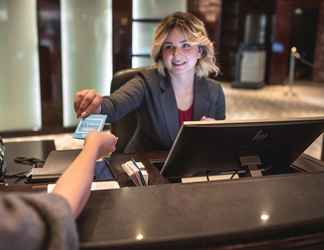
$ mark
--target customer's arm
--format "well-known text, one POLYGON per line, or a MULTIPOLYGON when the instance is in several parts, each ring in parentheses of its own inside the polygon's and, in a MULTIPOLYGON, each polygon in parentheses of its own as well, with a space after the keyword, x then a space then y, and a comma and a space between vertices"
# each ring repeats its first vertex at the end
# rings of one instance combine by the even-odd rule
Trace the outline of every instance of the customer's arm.
POLYGON ((59 195, 43 193, 0 193, 0 249, 23 250, 44 250, 48 249, 65 250, 75 250, 79 249, 79 243, 75 221, 71 213, 70 205, 59 195))
POLYGON ((90 184, 93 178, 93 173, 96 159, 114 150, 117 139, 109 133, 96 133, 90 134, 86 140, 84 148, 80 154, 59 180, 53 194, 41 193, 0 193, 0 248, 17 250, 22 249, 37 250, 52 249, 61 250, 68 249, 70 250, 79 249, 79 242, 74 217, 76 217, 82 209, 90 193, 90 184))
POLYGON ((77 217, 81 211, 89 197, 90 193, 90 188, 94 173, 95 163, 97 159, 102 157, 115 150, 115 146, 118 139, 109 132, 104 132, 100 133, 96 132, 92 132, 87 136, 83 150, 59 179, 57 182, 53 192, 64 197, 69 204, 75 217, 77 217))

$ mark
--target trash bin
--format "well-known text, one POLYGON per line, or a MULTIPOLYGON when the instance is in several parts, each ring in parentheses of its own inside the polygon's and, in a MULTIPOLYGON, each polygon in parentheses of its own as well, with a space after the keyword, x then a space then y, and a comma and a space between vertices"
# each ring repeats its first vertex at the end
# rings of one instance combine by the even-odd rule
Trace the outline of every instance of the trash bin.
POLYGON ((244 34, 244 40, 241 44, 236 54, 235 63, 235 80, 232 84, 233 87, 244 88, 253 88, 255 89, 264 86, 265 81, 266 61, 266 55, 267 55, 265 47, 266 41, 266 36, 267 18, 266 14, 262 13, 259 14, 251 13, 246 15, 245 21, 244 34))
POLYGON ((235 80, 232 84, 232 87, 241 88, 250 88, 255 89, 260 88, 264 86, 265 79, 266 59, 266 51, 263 46, 257 45, 250 45, 242 44, 239 49, 236 56, 235 76, 235 80))

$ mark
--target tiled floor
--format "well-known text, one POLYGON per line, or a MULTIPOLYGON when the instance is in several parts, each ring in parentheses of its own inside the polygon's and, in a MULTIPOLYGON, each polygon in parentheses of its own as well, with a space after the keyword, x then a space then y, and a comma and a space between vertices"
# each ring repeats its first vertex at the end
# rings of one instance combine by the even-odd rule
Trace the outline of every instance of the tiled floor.
MULTIPOLYGON (((224 90, 226 97, 226 103, 227 107, 226 116, 226 120, 239 120, 262 119, 278 119, 296 117, 324 116, 324 83, 318 84, 311 82, 299 82, 293 86, 275 85, 270 85, 258 90, 236 89, 231 88, 230 83, 223 83, 224 90)), ((78 140, 72 139, 71 134, 62 134, 60 135, 53 135, 7 139, 6 141, 29 140, 50 139, 54 139, 56 144, 57 149, 78 148, 82 147, 82 142, 78 140)), ((322 139, 318 138, 305 153, 307 153, 317 158, 320 158, 322 145, 322 139)))

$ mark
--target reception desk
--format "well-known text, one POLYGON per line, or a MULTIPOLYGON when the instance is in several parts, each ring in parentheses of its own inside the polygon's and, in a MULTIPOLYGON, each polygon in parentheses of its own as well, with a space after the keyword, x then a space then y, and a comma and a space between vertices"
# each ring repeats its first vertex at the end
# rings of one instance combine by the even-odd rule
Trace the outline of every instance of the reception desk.
MULTIPOLYGON (((152 165, 150 160, 160 159, 166 156, 164 152, 130 155, 114 154, 110 160, 111 167, 121 187, 119 190, 93 191, 83 212, 77 220, 81 249, 324 249, 324 172, 321 172, 321 166, 310 165, 313 173, 300 173, 261 177, 253 178, 249 177, 236 180, 188 184, 170 183, 159 174, 159 170, 152 165), (146 167, 150 177, 148 187, 135 187, 121 168, 121 164, 131 158, 142 161, 146 167)), ((13 191, 32 191, 44 189, 45 185, 25 185, 20 182, 19 188, 12 179, 7 187, 0 188, 13 191)), ((299 165, 309 165, 307 160, 299 165)))
MULTIPOLYGON (((82 249, 276 249, 280 248, 307 249, 324 249, 324 201, 323 197, 324 183, 324 173, 306 173, 292 174, 254 178, 244 178, 237 180, 203 183, 183 184, 169 184, 149 163, 146 156, 136 156, 146 164, 151 178, 149 187, 124 187, 118 190, 112 190, 93 192, 85 209, 78 220, 80 239, 82 249)), ((120 163, 132 156, 126 155, 115 155, 110 162, 122 186, 127 184, 127 178, 120 169, 120 163)))
POLYGON ((78 221, 81 245, 81 249, 238 249, 250 249, 254 248, 267 249, 283 248, 306 249, 324 249, 324 201, 323 197, 324 183, 324 173, 269 177, 211 183, 181 184, 171 184, 142 187, 131 187, 115 190, 94 192, 78 221))

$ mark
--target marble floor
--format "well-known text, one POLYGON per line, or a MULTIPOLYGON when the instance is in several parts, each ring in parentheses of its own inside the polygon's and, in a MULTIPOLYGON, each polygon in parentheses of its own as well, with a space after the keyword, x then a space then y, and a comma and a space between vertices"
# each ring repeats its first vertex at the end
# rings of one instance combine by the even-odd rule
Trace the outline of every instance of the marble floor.
POLYGON ((282 85, 271 85, 257 90, 239 89, 231 88, 229 84, 223 84, 226 97, 227 111, 227 119, 232 120, 264 119, 278 119, 292 117, 299 117, 320 116, 324 116, 324 83, 320 84, 309 82, 300 82, 292 86, 282 85))
MULTIPOLYGON (((279 119, 299 117, 303 117, 324 116, 324 83, 304 82, 298 82, 293 85, 271 85, 257 90, 239 89, 231 88, 230 84, 226 83, 223 84, 226 100, 226 119, 231 120, 269 119, 279 119)), ((304 152, 320 160, 323 145, 323 134, 304 152)))
MULTIPOLYGON (((233 120, 268 119, 278 119, 298 117, 324 116, 324 83, 304 82, 300 82, 296 83, 292 86, 282 85, 269 85, 257 90, 239 89, 231 88, 230 83, 222 83, 226 98, 226 120, 233 120)), ((76 140, 72 138, 71 134, 57 134, 55 135, 48 135, 5 139, 5 141, 37 140, 54 139, 57 149, 82 148, 82 141, 76 140)), ((322 147, 322 138, 320 136, 305 152, 320 160, 322 147)))

